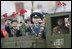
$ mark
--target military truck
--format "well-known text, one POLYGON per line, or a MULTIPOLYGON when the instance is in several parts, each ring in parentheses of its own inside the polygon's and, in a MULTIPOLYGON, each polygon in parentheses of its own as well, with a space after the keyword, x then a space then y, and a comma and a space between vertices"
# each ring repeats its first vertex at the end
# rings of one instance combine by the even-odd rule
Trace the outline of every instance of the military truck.
POLYGON ((1 38, 1 48, 71 48, 71 12, 60 12, 58 13, 47 14, 46 17, 46 39, 35 39, 35 37, 29 36, 13 37, 7 38, 1 38), (63 19, 64 21, 65 18, 69 18, 69 25, 68 29, 69 27, 69 32, 68 33, 60 34, 54 34, 53 36, 53 26, 54 28, 57 24, 57 19, 58 17, 63 19))

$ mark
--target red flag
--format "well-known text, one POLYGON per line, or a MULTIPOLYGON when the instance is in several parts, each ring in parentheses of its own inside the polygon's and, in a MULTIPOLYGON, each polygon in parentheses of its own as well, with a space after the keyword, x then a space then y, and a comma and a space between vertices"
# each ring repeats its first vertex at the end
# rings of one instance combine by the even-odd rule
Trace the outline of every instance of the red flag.
POLYGON ((5 30, 3 29, 5 28, 1 28, 2 34, 3 34, 5 38, 7 38, 7 34, 5 30))
POLYGON ((66 7, 66 3, 62 2, 63 6, 65 5, 66 7))
POLYGON ((1 15, 4 17, 8 17, 6 12, 5 14, 1 15))

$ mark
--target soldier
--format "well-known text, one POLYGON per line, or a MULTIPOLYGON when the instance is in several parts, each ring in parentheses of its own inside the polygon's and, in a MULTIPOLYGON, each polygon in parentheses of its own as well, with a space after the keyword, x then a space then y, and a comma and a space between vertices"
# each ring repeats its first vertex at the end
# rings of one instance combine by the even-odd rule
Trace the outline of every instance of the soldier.
POLYGON ((64 26, 63 22, 64 21, 60 18, 57 19, 57 23, 58 25, 57 26, 53 28, 53 35, 58 34, 64 34, 69 32, 69 30, 64 26))
POLYGON ((19 27, 20 31, 22 34, 22 36, 25 36, 26 33, 25 32, 26 29, 25 22, 24 20, 20 22, 21 26, 19 27))
POLYGON ((33 24, 32 29, 33 32, 35 37, 38 38, 38 36, 40 32, 40 27, 39 20, 41 19, 42 21, 42 14, 39 13, 39 12, 35 12, 30 15, 31 19, 31 23, 33 24))

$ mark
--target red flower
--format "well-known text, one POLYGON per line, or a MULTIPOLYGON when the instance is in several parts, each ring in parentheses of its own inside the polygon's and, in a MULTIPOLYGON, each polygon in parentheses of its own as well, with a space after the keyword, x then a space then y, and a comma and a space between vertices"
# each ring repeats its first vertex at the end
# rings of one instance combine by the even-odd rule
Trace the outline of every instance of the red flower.
POLYGON ((58 5, 62 5, 60 1, 59 1, 58 5))
POLYGON ((22 14, 23 10, 22 8, 20 11, 20 16, 22 14))
POLYGON ((27 12, 24 8, 24 11, 22 8, 20 11, 20 15, 23 13, 27 12))
POLYGON ((15 15, 16 15, 14 11, 12 15, 9 16, 12 17, 15 15))
POLYGON ((10 15, 10 17, 13 17, 13 15, 10 15))
POLYGON ((6 12, 5 14, 1 15, 4 17, 8 17, 6 12))
POLYGON ((23 11, 24 13, 28 11, 24 9, 23 11))
POLYGON ((15 13, 18 14, 18 12, 15 13))
POLYGON ((16 15, 14 11, 12 15, 16 15))
POLYGON ((66 3, 62 2, 63 6, 65 5, 66 7, 66 3))

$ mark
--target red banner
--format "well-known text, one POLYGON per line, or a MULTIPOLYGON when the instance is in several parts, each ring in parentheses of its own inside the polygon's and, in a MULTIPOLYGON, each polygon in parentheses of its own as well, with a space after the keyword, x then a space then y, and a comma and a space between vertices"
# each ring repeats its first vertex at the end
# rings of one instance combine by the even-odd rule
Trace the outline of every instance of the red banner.
POLYGON ((5 38, 7 38, 7 34, 5 30, 3 29, 5 28, 1 28, 2 34, 3 34, 5 38))

